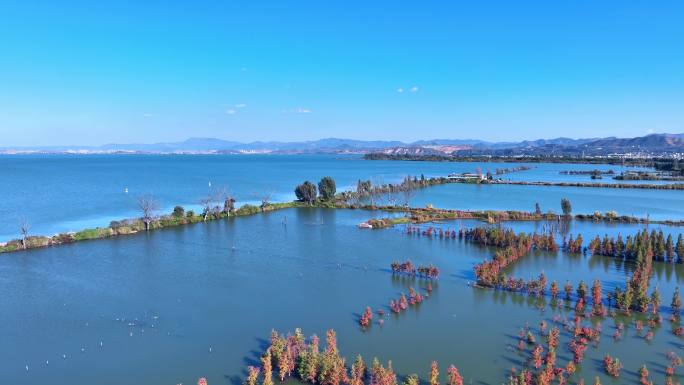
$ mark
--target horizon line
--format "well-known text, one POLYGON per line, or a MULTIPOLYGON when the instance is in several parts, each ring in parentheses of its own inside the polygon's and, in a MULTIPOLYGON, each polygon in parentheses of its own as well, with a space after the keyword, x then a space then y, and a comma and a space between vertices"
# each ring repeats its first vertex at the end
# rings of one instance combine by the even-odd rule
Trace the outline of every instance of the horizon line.
POLYGON ((548 140, 566 139, 575 140, 593 140, 614 138, 617 139, 623 139, 645 137, 653 135, 684 135, 684 132, 680 133, 658 132, 650 132, 641 136, 629 136, 623 137, 614 135, 610 136, 584 137, 557 136, 553 137, 530 139, 504 140, 492 140, 468 138, 442 138, 420 139, 409 141, 397 139, 358 139, 347 137, 322 137, 317 139, 295 140, 290 141, 284 140, 261 140, 241 141, 209 136, 186 137, 186 139, 173 141, 174 140, 149 142, 114 142, 98 144, 66 144, 44 145, 10 145, 0 146, 2 150, 41 148, 45 149, 52 148, 66 148, 70 147, 83 148, 99 148, 109 146, 155 145, 172 144, 179 144, 194 140, 216 140, 231 143, 237 145, 247 145, 259 143, 270 144, 280 144, 313 143, 328 140, 334 140, 364 142, 397 142, 406 145, 412 145, 420 142, 443 141, 464 141, 495 144, 529 142, 548 140))

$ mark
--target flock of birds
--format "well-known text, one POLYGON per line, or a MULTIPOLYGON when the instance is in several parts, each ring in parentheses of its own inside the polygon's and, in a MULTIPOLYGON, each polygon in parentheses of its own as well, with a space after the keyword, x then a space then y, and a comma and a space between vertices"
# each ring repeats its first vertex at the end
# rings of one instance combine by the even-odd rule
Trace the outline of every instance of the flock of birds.
MULTIPOLYGON (((133 318, 119 317, 114 318, 114 321, 125 325, 126 327, 131 328, 140 327, 140 334, 144 336, 145 330, 145 325, 149 324, 150 328, 156 328, 159 316, 155 314, 150 317, 151 322, 146 321, 147 314, 142 320, 136 317, 133 318)), ((67 353, 61 353, 61 360, 67 360, 69 357, 67 353)), ((80 353, 86 353, 87 349, 85 345, 80 347, 80 353)), ((104 341, 100 340, 98 344, 100 349, 104 349, 104 341)), ((28 373, 31 367, 28 362, 25 366, 25 371, 28 373)), ((128 336, 133 338, 134 334, 133 330, 129 330, 128 336)), ((50 360, 45 360, 45 366, 50 366, 50 360)), ((87 322, 83 325, 87 327, 91 325, 87 322)), ((170 336, 173 334, 169 331, 166 335, 170 336)), ((210 345, 209 351, 211 354, 212 348, 210 345)), ((100 318, 105 318, 102 314, 100 318)))
MULTIPOLYGON (((137 318, 130 319, 123 317, 117 317, 113 320, 117 322, 122 323, 129 327, 129 328, 140 327, 140 332, 143 336, 145 332, 144 326, 148 323, 146 321, 142 321, 137 318)), ((151 329, 156 327, 154 322, 159 320, 159 315, 152 315, 152 322, 149 324, 151 329)), ((287 216, 283 216, 282 225, 286 228, 288 221, 287 216)), ((61 355, 61 360, 67 360, 69 357, 66 352, 61 355)), ((31 367, 28 362, 24 367, 27 374, 30 370, 31 367)), ((80 351, 82 354, 87 352, 86 346, 81 346, 80 351)), ((104 349, 104 343, 101 339, 98 344, 100 349, 104 349)), ((129 330, 128 336, 133 338, 134 334, 133 330, 129 330)), ((130 193, 128 187, 124 187, 124 193, 126 194, 130 193)), ((213 352, 213 347, 209 345, 208 350, 209 354, 213 352)), ((231 251, 237 251, 234 243, 231 247, 231 251)), ((50 361, 45 359, 45 366, 50 366, 50 361)), ((336 264, 338 269, 342 268, 342 264, 336 264)), ((172 333, 169 330, 166 335, 171 337, 172 333)), ((207 186, 211 187, 211 182, 209 181, 207 186)), ((367 270, 367 266, 363 266, 363 270, 367 270)), ((322 218, 321 222, 316 224, 322 225, 323 223, 322 218)), ((84 326, 90 326, 87 321, 84 326)))

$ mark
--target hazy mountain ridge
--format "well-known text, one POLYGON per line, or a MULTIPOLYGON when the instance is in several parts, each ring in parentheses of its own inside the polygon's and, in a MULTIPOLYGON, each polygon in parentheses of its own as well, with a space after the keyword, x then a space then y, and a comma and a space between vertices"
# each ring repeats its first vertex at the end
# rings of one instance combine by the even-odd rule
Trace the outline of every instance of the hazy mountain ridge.
MULTIPOLYGON (((575 139, 567 138, 545 139, 512 143, 490 143, 482 142, 471 145, 466 148, 454 149, 447 145, 415 146, 407 146, 382 149, 376 152, 388 155, 484 155, 502 156, 571 155, 599 155, 644 153, 661 154, 684 153, 684 134, 652 134, 641 137, 629 138, 618 138, 614 137, 602 138, 575 139)), ((437 143, 440 141, 432 141, 429 143, 437 143)))
POLYGON ((327 138, 318 140, 297 142, 259 141, 245 143, 214 138, 192 138, 179 142, 172 142, 119 144, 113 143, 100 146, 55 146, 33 147, 0 147, 0 153, 127 153, 211 153, 230 154, 253 153, 286 154, 311 153, 357 153, 380 152, 388 154, 415 155, 470 153, 509 155, 547 152, 580 153, 633 152, 637 151, 660 152, 684 152, 684 134, 652 134, 641 137, 629 138, 618 138, 614 137, 574 139, 563 137, 551 139, 526 140, 518 142, 490 142, 473 139, 444 139, 422 140, 409 143, 398 141, 370 141, 336 138, 327 138))

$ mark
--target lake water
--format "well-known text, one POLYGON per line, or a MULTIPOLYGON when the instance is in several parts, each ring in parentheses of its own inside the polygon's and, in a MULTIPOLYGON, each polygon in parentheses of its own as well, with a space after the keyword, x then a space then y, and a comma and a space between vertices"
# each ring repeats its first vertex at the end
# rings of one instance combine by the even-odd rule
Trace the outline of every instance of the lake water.
MULTIPOLYGON (((0 218, 0 241, 18 237, 20 219, 25 218, 30 223, 32 233, 51 235, 58 232, 76 231, 86 227, 106 226, 113 220, 137 216, 136 198, 144 194, 153 194, 163 210, 168 212, 177 204, 196 209, 200 200, 210 192, 209 183, 215 188, 224 186, 238 199, 238 204, 259 201, 265 194, 275 201, 288 201, 294 199, 294 187, 305 180, 317 181, 326 174, 336 179, 339 190, 354 188, 358 179, 372 179, 375 184, 398 182, 407 175, 445 176, 451 173, 473 172, 478 168, 494 172, 498 168, 511 168, 521 165, 517 163, 466 163, 387 161, 365 161, 358 156, 308 155, 209 155, 205 156, 119 155, 40 155, 0 156, 0 218)), ((624 214, 678 215, 682 219, 681 207, 680 192, 609 191, 605 193, 595 189, 565 190, 561 193, 548 193, 547 188, 524 186, 505 186, 510 189, 492 199, 493 189, 464 186, 449 186, 445 195, 441 189, 420 201, 462 208, 509 208, 530 210, 537 200, 546 207, 556 209, 561 195, 568 193, 577 198, 576 212, 614 209, 624 214), (646 202, 641 199, 646 196, 656 198, 646 202), (451 194, 452 187, 458 190, 456 195, 451 194), (612 201, 616 195, 621 202, 612 201)), ((587 175, 560 175, 559 171, 574 170, 612 169, 619 173, 625 169, 619 166, 571 164, 530 164, 531 170, 505 174, 503 178, 534 181, 591 181, 587 175)), ((614 182, 610 177, 601 182, 614 182)))
MULTIPOLYGON (((518 366, 527 358, 515 351, 517 331, 528 322, 535 333, 540 319, 550 322, 555 313, 572 318, 572 313, 551 309, 537 310, 535 298, 469 287, 473 266, 493 251, 457 241, 409 237, 400 228, 373 231, 357 229, 356 224, 378 213, 356 210, 292 209, 117 238, 10 254, 0 258, 0 383, 32 384, 194 384, 199 376, 206 376, 211 384, 240 385, 246 365, 253 363, 273 328, 284 332, 301 326, 306 334, 324 335, 326 328, 336 328, 341 351, 351 360, 356 353, 391 361, 401 376, 416 372, 425 380, 432 359, 442 364, 442 374, 450 362, 458 366, 468 384, 501 384, 511 366, 518 366), (387 270, 391 261, 408 258, 419 264, 435 263, 443 274, 426 302, 399 315, 387 315, 384 327, 374 323, 367 332, 359 329, 356 319, 365 306, 387 309, 388 301, 411 288, 425 287, 426 281, 395 277, 387 270)), ((681 341, 671 333, 669 323, 663 324, 650 344, 629 325, 621 342, 612 342, 613 320, 604 320, 601 347, 590 347, 579 374, 589 380, 599 373, 605 383, 617 383, 600 374, 603 354, 608 352, 620 358, 625 366, 620 383, 637 383, 636 369, 646 362, 656 383, 663 383, 666 351, 681 351, 681 341)), ((624 280, 627 270, 583 256, 569 256, 532 255, 511 266, 511 272, 524 278, 537 275, 542 268, 551 280, 602 278, 606 285, 624 280)), ((669 295, 683 277, 682 265, 668 266, 652 280, 663 290, 663 303, 669 303, 669 295)), ((566 232, 582 232, 586 240, 593 234, 638 231, 642 226, 611 226, 577 221, 566 232)), ((569 359, 567 331, 563 333, 557 360, 564 364, 569 359)), ((550 226, 546 222, 509 223, 519 231, 550 226)), ((441 224, 452 229, 482 224, 474 221, 455 221, 441 224)), ((678 235, 679 228, 659 227, 678 235)))
POLYGON ((412 206, 423 206, 429 204, 439 208, 446 208, 480 210, 511 210, 534 211, 535 203, 539 203, 543 212, 552 211, 561 214, 560 200, 565 197, 571 201, 573 213, 591 214, 598 210, 599 212, 615 211, 620 215, 629 215, 657 220, 684 219, 684 191, 634 189, 599 188, 505 185, 446 184, 418 191, 412 202, 412 206))
MULTIPOLYGON (((241 385, 246 365, 254 363, 273 327, 285 333, 301 326, 306 334, 324 335, 326 328, 337 329, 340 348, 350 361, 357 353, 392 361, 400 376, 416 372, 426 381, 431 360, 439 361, 443 376, 449 363, 457 364, 467 384, 501 384, 512 366, 519 366, 528 358, 515 350, 518 330, 528 324, 535 330, 542 318, 550 322, 554 316, 571 317, 573 313, 548 307, 539 311, 537 299, 516 294, 471 288, 474 266, 495 251, 458 241, 406 236, 402 227, 371 231, 356 228, 361 221, 390 214, 360 210, 289 209, 255 216, 228 219, 135 235, 0 255, 0 384, 192 384, 205 375, 211 384, 241 385), (358 326, 358 316, 366 306, 386 309, 390 299, 426 285, 425 281, 391 276, 389 263, 408 258, 419 264, 435 263, 442 273, 428 301, 363 332, 358 326)), ((358 178, 397 182, 406 174, 432 176, 474 170, 478 164, 364 161, 356 157, 310 156, 25 156, 0 158, 2 197, 0 239, 17 236, 12 218, 24 215, 30 219, 34 233, 48 233, 107 223, 111 219, 135 215, 135 195, 152 192, 166 209, 176 204, 194 205, 208 191, 208 184, 229 186, 240 202, 256 200, 258 191, 273 191, 275 200, 291 200, 293 185, 329 174, 338 180, 338 189, 354 185, 358 178)), ((514 186, 443 185, 419 191, 412 204, 467 209, 532 209, 538 201, 544 210, 558 210, 561 196, 571 199, 575 213, 614 210, 622 214, 648 215, 652 218, 684 219, 684 193, 672 191, 514 186)), ((682 341, 673 335, 667 322, 655 331, 655 340, 648 342, 629 325, 622 340, 613 342, 614 320, 605 319, 600 347, 590 347, 578 374, 588 380, 600 374, 604 384, 638 383, 637 368, 646 362, 656 384, 664 381, 665 354, 672 349, 682 356, 682 341), (619 382, 603 376, 601 360, 605 352, 621 358, 625 366, 619 382)), ((543 272, 553 281, 601 280, 606 291, 623 283, 633 267, 610 258, 534 252, 508 268, 508 273, 526 279, 543 272)), ((547 222, 513 222, 503 224, 519 231, 537 231, 559 227, 558 240, 564 235, 581 233, 586 241, 595 235, 633 234, 644 226, 572 221, 567 227, 547 222)), ((652 285, 660 287, 665 311, 673 291, 684 279, 684 265, 655 264, 652 285)), ((597 167, 590 165, 532 165, 537 168, 504 176, 532 180, 568 180, 558 170, 597 167)), ((569 360, 568 335, 564 330, 557 360, 564 365, 569 360)), ((464 220, 433 225, 454 229, 483 224, 464 220)), ((683 228, 651 225, 676 237, 683 228)), ((479 165, 483 170, 516 165, 479 165)))

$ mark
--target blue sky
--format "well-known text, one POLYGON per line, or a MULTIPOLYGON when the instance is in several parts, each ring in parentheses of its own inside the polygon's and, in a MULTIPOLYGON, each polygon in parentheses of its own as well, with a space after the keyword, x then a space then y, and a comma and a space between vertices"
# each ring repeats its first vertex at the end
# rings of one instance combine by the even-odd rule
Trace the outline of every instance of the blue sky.
POLYGON ((262 140, 302 140, 332 137, 411 140, 435 138, 473 138, 491 140, 511 140, 559 137, 635 136, 655 132, 684 132, 684 3, 676 1, 337 1, 118 1, 97 5, 89 1, 12 1, 0 3, 0 145, 100 144, 112 142, 158 142, 205 136, 241 141, 262 140))

